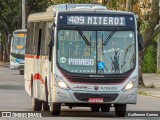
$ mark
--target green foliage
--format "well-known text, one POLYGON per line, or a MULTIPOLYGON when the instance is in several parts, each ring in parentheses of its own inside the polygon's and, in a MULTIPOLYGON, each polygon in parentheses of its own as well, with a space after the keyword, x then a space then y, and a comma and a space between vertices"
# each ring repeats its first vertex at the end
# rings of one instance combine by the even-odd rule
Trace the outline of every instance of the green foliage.
POLYGON ((44 12, 51 2, 50 2, 46 0, 26 0, 26 12, 30 12, 27 14, 39 12, 44 12))
POLYGON ((118 10, 124 10, 125 6, 125 4, 126 0, 117 0, 119 1, 115 0, 109 0, 107 8, 108 6, 109 9, 118 10))
POLYGON ((144 35, 146 30, 148 26, 148 21, 144 21, 141 25, 140 30, 143 35, 144 35))
MULTIPOLYGON (((8 24, 9 26, 9 31, 6 32, 10 32, 12 31, 16 28, 18 23, 19 23, 20 19, 21 11, 21 6, 20 8, 21 2, 18 1, 20 0, 13 0, 15 1, 11 0, 6 0, 8 1, 4 0, 0 0, 0 12, 1 10, 0 15, 0 24, 1 22, 0 27, 0 32, 2 28, 3 31, 5 26, 6 27, 8 24)), ((8 30, 7 27, 6 29, 8 30)))
POLYGON ((157 50, 157 46, 155 41, 154 41, 150 44, 152 45, 149 45, 145 54, 143 61, 143 70, 142 68, 143 72, 144 73, 155 73, 157 68, 157 55, 156 54, 157 50))

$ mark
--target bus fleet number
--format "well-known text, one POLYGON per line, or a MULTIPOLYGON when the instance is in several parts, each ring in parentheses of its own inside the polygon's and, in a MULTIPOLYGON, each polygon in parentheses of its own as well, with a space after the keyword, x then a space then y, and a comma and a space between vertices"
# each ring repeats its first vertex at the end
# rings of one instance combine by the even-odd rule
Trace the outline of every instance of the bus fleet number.
POLYGON ((69 21, 73 24, 84 24, 84 17, 80 16, 71 16, 69 19, 69 21))

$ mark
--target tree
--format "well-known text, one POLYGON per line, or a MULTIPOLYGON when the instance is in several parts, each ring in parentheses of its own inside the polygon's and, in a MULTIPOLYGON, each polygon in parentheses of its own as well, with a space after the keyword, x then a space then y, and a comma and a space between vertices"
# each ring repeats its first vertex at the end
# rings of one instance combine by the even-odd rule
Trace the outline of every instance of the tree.
MULTIPOLYGON (((141 54, 142 61, 144 58, 144 54, 146 51, 151 42, 160 32, 160 28, 159 19, 160 19, 159 12, 159 3, 160 1, 158 0, 152 0, 151 6, 151 10, 146 16, 145 18, 144 16, 144 21, 147 22, 146 29, 145 29, 143 34, 145 42, 144 49, 141 54)), ((139 83, 143 85, 143 77, 141 72, 141 76, 139 80, 141 82, 139 83)), ((145 2, 144 4, 146 4, 145 2)), ((146 1, 147 3, 147 0, 146 1)))
POLYGON ((7 40, 9 34, 11 34, 11 33, 15 28, 19 27, 18 24, 19 22, 20 24, 20 18, 19 20, 20 16, 18 8, 19 9, 20 9, 19 5, 19 3, 20 5, 19 0, 13 0, 15 1, 9 0, 0 0, 0 12, 1 10, 0 15, 0 30, 2 35, 1 39, 2 37, 1 43, 2 49, 1 58, 5 52, 5 60, 8 60, 9 58, 9 53, 10 49, 9 48, 10 46, 7 40))

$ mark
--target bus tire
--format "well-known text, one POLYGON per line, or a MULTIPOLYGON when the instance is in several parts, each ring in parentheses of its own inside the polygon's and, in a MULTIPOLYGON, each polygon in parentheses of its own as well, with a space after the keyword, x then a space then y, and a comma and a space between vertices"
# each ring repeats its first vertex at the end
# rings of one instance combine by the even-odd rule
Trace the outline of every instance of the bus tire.
POLYGON ((19 70, 20 75, 24 75, 24 70, 19 70))
POLYGON ((125 117, 127 105, 125 104, 115 104, 115 113, 117 117, 125 117))
POLYGON ((92 112, 99 112, 100 108, 99 106, 92 106, 91 109, 92 112))
POLYGON ((32 106, 34 111, 41 111, 42 107, 42 101, 39 100, 33 97, 32 98, 32 106))
POLYGON ((43 110, 45 111, 49 111, 49 107, 48 102, 44 101, 43 102, 43 110))
POLYGON ((110 106, 103 106, 102 108, 101 106, 101 111, 104 112, 109 112, 110 110, 110 106))
POLYGON ((51 103, 50 106, 50 111, 51 115, 57 116, 60 115, 61 109, 61 104, 59 103, 51 103))

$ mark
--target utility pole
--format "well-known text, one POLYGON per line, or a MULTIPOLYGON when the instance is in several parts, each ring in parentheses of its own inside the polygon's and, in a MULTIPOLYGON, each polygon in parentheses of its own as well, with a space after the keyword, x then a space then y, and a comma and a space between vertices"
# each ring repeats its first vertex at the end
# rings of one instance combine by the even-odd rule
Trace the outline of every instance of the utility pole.
POLYGON ((126 11, 132 12, 131 11, 131 4, 132 0, 126 0, 126 11))
POLYGON ((157 40, 157 71, 160 72, 160 33, 157 40))
POLYGON ((25 17, 26 19, 25 11, 25 0, 22 0, 22 29, 25 29, 26 28, 26 24, 25 21, 26 23, 25 19, 26 21, 25 17))

